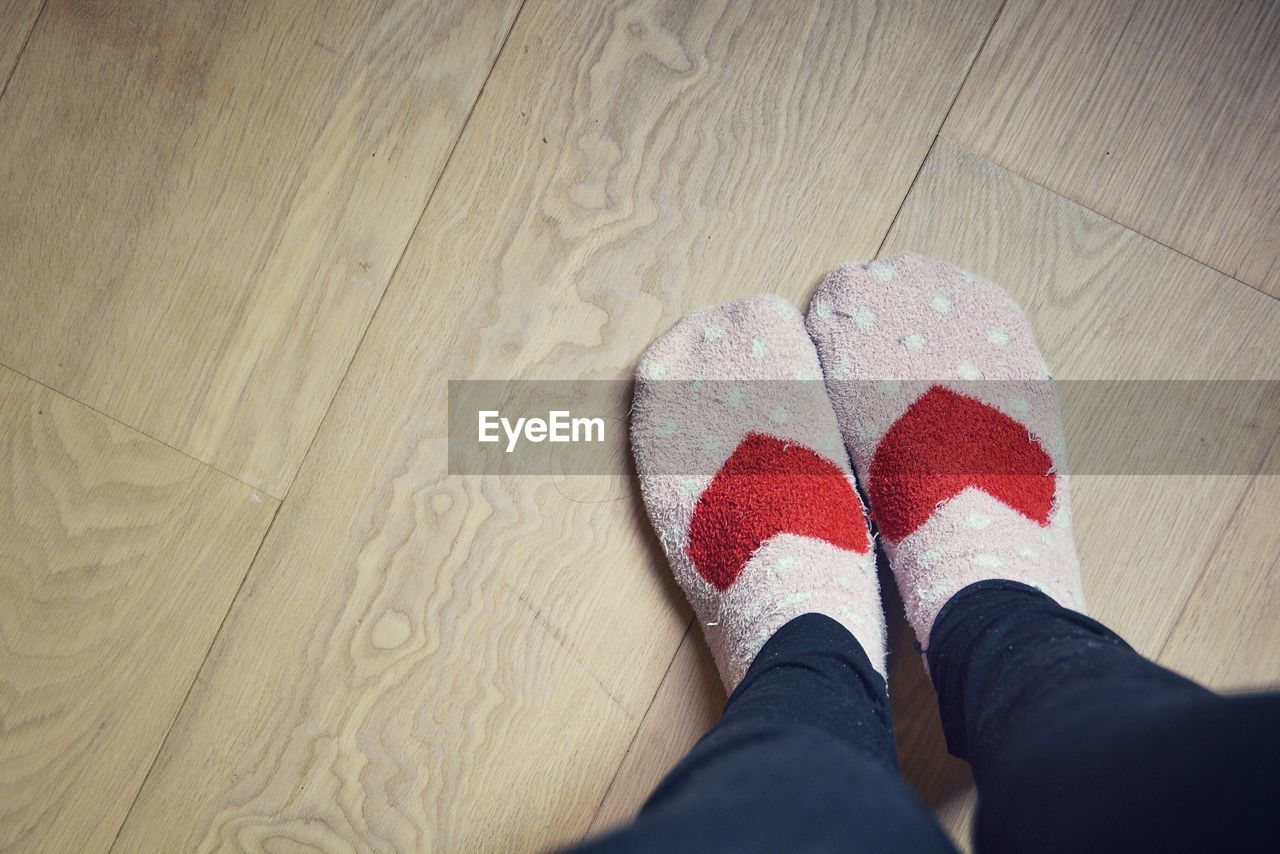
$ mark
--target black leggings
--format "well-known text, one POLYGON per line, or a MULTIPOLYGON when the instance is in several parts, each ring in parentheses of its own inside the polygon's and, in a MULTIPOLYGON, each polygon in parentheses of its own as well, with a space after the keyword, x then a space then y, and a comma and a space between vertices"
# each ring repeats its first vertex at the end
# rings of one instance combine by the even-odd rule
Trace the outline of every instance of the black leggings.
MULTIPOLYGON (((1030 587, 1011 581, 985 581, 966 587, 946 605, 935 623, 927 656, 950 752, 972 763, 979 799, 974 835, 979 852, 1280 851, 1280 694, 1222 697, 1147 660, 1098 622, 1060 606, 1030 587)), ((766 644, 729 700, 722 719, 662 781, 633 824, 581 846, 583 851, 830 851, 919 852, 954 850, 935 820, 898 774, 886 686, 855 639, 839 623, 812 613, 789 622, 766 644)))

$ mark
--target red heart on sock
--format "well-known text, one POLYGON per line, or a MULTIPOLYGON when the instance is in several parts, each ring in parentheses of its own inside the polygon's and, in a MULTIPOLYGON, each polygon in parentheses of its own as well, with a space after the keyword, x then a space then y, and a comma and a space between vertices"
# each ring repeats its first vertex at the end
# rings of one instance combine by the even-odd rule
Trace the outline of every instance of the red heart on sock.
POLYGON ((820 539, 838 547, 865 554, 870 546, 861 503, 847 475, 838 467, 805 446, 753 432, 746 437, 720 469, 695 505, 687 553, 700 574, 718 590, 725 591, 734 583, 755 551, 771 538, 783 532, 820 539))
POLYGON ((1048 525, 1057 483, 1049 456, 1024 425, 991 406, 942 386, 934 386, 908 408, 882 439, 873 455, 868 491, 872 512, 881 533, 897 543, 923 525, 939 506, 969 487, 978 488, 1042 526, 1048 525))

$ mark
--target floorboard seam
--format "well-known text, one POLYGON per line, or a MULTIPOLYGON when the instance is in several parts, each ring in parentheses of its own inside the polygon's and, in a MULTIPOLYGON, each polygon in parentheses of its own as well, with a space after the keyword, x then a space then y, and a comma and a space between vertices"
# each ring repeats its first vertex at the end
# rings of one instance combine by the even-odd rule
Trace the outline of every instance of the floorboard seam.
POLYGON ((235 606, 266 541, 278 517, 284 501, 279 501, 244 572, 215 632, 211 639, 182 700, 178 705, 161 741, 134 795, 108 850, 116 850, 120 837, 147 783, 168 743, 174 727, 187 705, 214 648, 225 627, 231 612, 235 606))
MULTIPOLYGON (((1202 566, 1167 634, 1153 660, 1159 663, 1163 658, 1174 636, 1182 624, 1198 589, 1208 574, 1214 561, 1224 546, 1224 539, 1220 536, 1202 566)), ((1242 492, 1227 520, 1224 531, 1233 523, 1250 494, 1259 477, 1268 476, 1256 471, 1242 492)), ((1266 465, 1266 461, 1280 444, 1280 437, 1276 437, 1267 453, 1263 456, 1260 468, 1266 465)))
POLYGON ((297 477, 323 429, 334 402, 347 380, 358 355, 396 278, 402 264, 446 174, 460 140, 465 134, 474 113, 505 50, 508 41, 525 7, 525 0, 521 1, 496 52, 492 63, 451 145, 434 183, 391 271, 356 345, 352 350, 340 379, 335 385, 329 401, 304 452, 290 476, 282 500, 288 496, 297 477))
POLYGON ((1001 4, 992 18, 991 23, 974 53, 969 65, 961 79, 951 100, 938 123, 928 148, 921 160, 911 181, 898 206, 875 251, 875 256, 879 257, 898 220, 900 215, 936 145, 938 139, 973 70, 982 54, 1006 7, 1008 0, 1002 0, 1001 4))
POLYGON ((643 715, 640 718, 626 749, 619 760, 617 767, 592 815, 588 828, 580 839, 584 839, 590 834, 601 811, 616 783, 627 758, 630 754, 661 690, 669 675, 681 648, 687 640, 695 619, 691 619, 686 625, 685 629, 665 670, 658 682, 643 715))
POLYGON ((21 46, 16 54, 12 65, 5 75, 4 82, 0 89, 0 100, 4 97, 30 41, 33 34, 48 5, 48 0, 44 0, 24 38, 21 46))
POLYGON ((1259 293, 1273 300, 1280 301, 1280 295, 1271 294, 1261 287, 1240 279, 1213 265, 1188 254, 1138 229, 1124 223, 1038 181, 1020 173, 1009 167, 979 152, 959 141, 939 132, 938 137, 946 142, 1018 179, 1041 189, 1081 209, 1089 212, 1131 233, 1139 236, 1177 255, 1243 286, 1259 293))
POLYGON ((32 376, 8 365, 0 363, 0 369, 7 370, 31 382, 76 405, 88 410, 137 435, 161 445, 200 465, 279 502, 283 501, 282 496, 277 496, 222 469, 217 466, 140 429, 32 376))
MULTIPOLYGON (((300 459, 299 465, 289 480, 290 489, 302 464, 309 455, 311 450, 338 393, 345 383, 356 356, 362 346, 375 317, 397 273, 406 253, 439 186, 443 179, 454 152, 468 125, 476 107, 482 96, 494 69, 500 59, 509 38, 524 7, 522 1, 515 13, 498 49, 494 55, 494 60, 453 142, 432 188, 412 230, 388 278, 387 283, 362 333, 359 341, 353 350, 343 373, 342 379, 335 385, 333 394, 318 425, 308 445, 307 450, 300 459)), ((161 742, 128 808, 113 840, 111 850, 118 845, 120 837, 148 781, 167 745, 174 726, 189 702, 191 694, 200 678, 200 673, 206 665, 210 656, 225 628, 227 620, 252 572, 263 547, 291 490, 286 489, 284 496, 276 497, 278 502, 271 519, 265 529, 252 558, 249 562, 224 615, 210 642, 182 701, 178 706, 161 742)), ((142 432, 72 398, 18 371, 14 372, 80 405, 84 406, 137 433, 172 448, 172 446, 142 432)), ((203 462, 176 448, 172 449, 188 457, 223 473, 215 467, 203 462)), ((238 478, 226 475, 240 482, 238 478)))

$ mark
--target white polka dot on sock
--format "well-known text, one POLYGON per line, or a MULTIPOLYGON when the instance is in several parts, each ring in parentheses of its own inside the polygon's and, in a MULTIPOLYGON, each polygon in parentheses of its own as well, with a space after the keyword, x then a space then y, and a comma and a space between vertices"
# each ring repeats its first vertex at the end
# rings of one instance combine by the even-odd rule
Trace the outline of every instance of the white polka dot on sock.
POLYGON ((940 550, 936 549, 928 549, 920 554, 918 561, 921 567, 926 570, 933 567, 941 556, 940 550))
POLYGON ((835 379, 846 379, 852 374, 852 365, 848 358, 842 355, 837 360, 832 373, 835 379))
POLYGON ((902 344, 908 349, 914 351, 920 351, 924 349, 926 342, 924 337, 917 333, 912 333, 905 336, 901 339, 902 344))
POLYGON ((973 512, 965 519, 968 526, 975 529, 982 529, 990 525, 992 521, 990 517, 978 512, 973 512))
POLYGON ((864 442, 868 442, 876 436, 877 432, 876 426, 870 422, 860 422, 856 428, 857 434, 860 440, 864 442))
POLYGON ((771 410, 770 418, 777 423, 785 423, 789 421, 791 416, 787 409, 780 405, 771 410))
POLYGON ((1003 562, 997 555, 991 554, 976 554, 972 556, 972 563, 977 566, 987 568, 998 568, 1003 566, 1003 562))
POLYGON ((703 331, 703 336, 706 341, 716 341, 722 338, 725 333, 724 327, 718 324, 713 323, 706 326, 703 331))
POLYGON ((798 560, 792 555, 781 555, 773 561, 770 568, 778 572, 787 572, 793 569, 798 560))
POLYGON ((776 610, 781 611, 786 611, 800 606, 806 603, 812 598, 812 593, 805 591, 797 591, 781 599, 776 606, 776 610))
POLYGON ((1023 417, 1031 411, 1031 405, 1024 399, 1019 397, 1011 400, 1009 404, 1010 409, 1016 414, 1023 417))
POLYGON ((1045 546, 1052 548, 1054 545, 1054 540, 1051 534, 1047 531, 1041 531, 1041 539, 1045 546))
POLYGON ((793 375, 796 380, 805 381, 816 379, 812 371, 805 367, 799 367, 794 370, 793 375))
POLYGON ((943 295, 939 294, 934 294, 930 302, 932 309, 939 313, 945 314, 951 310, 952 306, 950 299, 943 295))
POLYGON ((950 585, 941 580, 929 585, 920 587, 917 593, 920 600, 927 603, 935 603, 940 601, 949 596, 951 592, 950 585))
POLYGON ((991 329, 986 334, 986 340, 993 345, 999 347, 1006 347, 1010 342, 1010 337, 1003 329, 991 329))
POLYGON ((1018 553, 1025 558, 1033 561, 1039 559, 1039 553, 1035 550, 1026 546, 1022 546, 1018 548, 1018 553))
POLYGON ((896 270, 892 264, 880 261, 873 261, 868 266, 869 272, 877 279, 884 282, 892 280, 896 274, 896 270))
MULTIPOLYGON (((730 609, 727 614, 722 611, 720 615, 721 621, 735 627, 747 628, 762 610, 765 604, 763 596, 753 600, 749 598, 739 609, 730 609)), ((766 567, 766 572, 772 576, 772 571, 771 567, 766 567)))
POLYGON ((655 431, 660 438, 669 438, 677 434, 680 428, 678 422, 671 418, 667 418, 655 431))
POLYGON ((744 392, 739 388, 734 387, 729 389, 725 394, 724 399, 727 404, 731 406, 737 407, 742 405, 744 401, 744 392))
POLYGON ((958 367, 957 374, 960 379, 970 381, 982 379, 982 373, 972 362, 965 362, 958 367))
POLYGON ((645 367, 644 372, 645 377, 652 380, 660 380, 664 378, 667 372, 666 368, 663 364, 656 362, 652 362, 645 367))
POLYGON ((812 307, 817 317, 824 320, 829 318, 832 312, 828 304, 823 300, 815 300, 812 305, 812 307))
POLYGON ((871 329, 875 325, 876 317, 875 312, 868 308, 863 307, 856 310, 853 316, 856 324, 861 330, 866 331, 871 329))
POLYGON ((756 337, 752 342, 752 354, 755 358, 762 359, 768 355, 769 349, 766 343, 762 340, 756 337))
POLYGON ((899 394, 901 387, 901 381, 896 379, 885 379, 876 382, 876 389, 882 394, 888 396, 893 396, 899 394))
POLYGON ((704 436, 700 443, 702 450, 706 452, 712 452, 721 446, 721 439, 717 436, 704 436))

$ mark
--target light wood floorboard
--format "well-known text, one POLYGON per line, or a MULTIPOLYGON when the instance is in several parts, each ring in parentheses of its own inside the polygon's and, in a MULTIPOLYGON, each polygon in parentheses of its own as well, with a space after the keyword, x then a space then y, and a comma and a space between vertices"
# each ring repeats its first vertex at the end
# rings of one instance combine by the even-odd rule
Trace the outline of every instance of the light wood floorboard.
POLYGON ((717 720, 725 699, 725 692, 713 662, 705 647, 697 624, 688 626, 675 656, 623 759, 616 776, 597 810, 587 835, 594 835, 629 821, 669 770, 707 731, 717 720))
POLYGON ((191 684, 274 513, 276 500, 5 368, 0 372, 0 849, 30 851, 102 851, 111 844, 191 684))
POLYGON ((0 362, 275 496, 283 496, 322 418, 509 27, 518 0, 366 3, 353 0, 265 3, 144 0, 130 3, 49 1, 0 102, 0 228, 6 242, 0 260, 0 362))
POLYGON ((1238 279, 1280 297, 1280 35, 1280 4, 1265 0, 1009 0, 943 131, 944 136, 1030 179, 1238 279))
POLYGON ((942 12, 932 3, 773 4, 650 2, 616 5, 530 1, 523 10, 398 272, 205 669, 119 840, 119 849, 236 846, 266 839, 337 846, 525 850, 578 838, 588 827, 689 622, 627 480, 621 489, 546 478, 446 477, 445 378, 625 377, 651 338, 692 307, 763 289, 799 298, 837 259, 872 251, 887 227, 996 12, 993 2, 942 12))
POLYGON ((1222 536, 1201 580, 1192 593, 1159 658, 1160 662, 1218 690, 1233 691, 1275 687, 1280 680, 1280 526, 1276 520, 1280 501, 1280 442, 1276 443, 1264 474, 1254 479, 1222 536))
MULTIPOLYGON (((631 477, 457 477, 446 474, 446 380, 470 378, 625 379, 650 340, 689 310, 764 290, 804 303, 835 264, 906 249, 945 258, 1005 285, 1026 310, 1060 379, 1280 379, 1280 84, 1280 5, 1246 0, 1017 0, 820 2, 492 0, 261 3, 167 0, 0 0, 0 399, 0 848, 42 850, 538 850, 622 823, 718 715, 724 691, 652 534, 631 477)), ((1274 686, 1280 671, 1279 475, 1087 474, 1073 478, 1076 530, 1092 611, 1147 654, 1222 690, 1274 686)), ((934 696, 890 588, 891 691, 904 774, 963 846, 974 805, 968 766, 945 755, 934 696)), ((619 394, 610 439, 624 460, 626 400, 619 394)), ((1067 412, 1075 441, 1098 425, 1067 412)), ((1256 467, 1280 468, 1280 442, 1256 467)))

